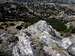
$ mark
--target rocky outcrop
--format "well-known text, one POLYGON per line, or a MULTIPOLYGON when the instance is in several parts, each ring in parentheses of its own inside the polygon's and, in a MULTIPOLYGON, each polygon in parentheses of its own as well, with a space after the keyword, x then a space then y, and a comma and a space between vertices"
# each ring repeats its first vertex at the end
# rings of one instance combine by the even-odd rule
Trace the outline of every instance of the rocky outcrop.
POLYGON ((12 50, 14 46, 14 44, 15 46, 18 40, 18 38, 14 36, 14 35, 9 33, 5 31, 0 31, 0 56, 12 56, 12 50))
POLYGON ((51 56, 49 55, 56 56, 70 56, 67 51, 64 50, 67 50, 69 46, 71 46, 72 43, 69 38, 68 38, 63 39, 62 35, 61 37, 59 32, 58 32, 49 25, 44 21, 43 22, 42 20, 38 22, 33 25, 29 26, 27 29, 23 29, 16 35, 19 39, 18 43, 13 47, 13 53, 12 51, 13 56, 51 56))
POLYGON ((3 31, 1 32, 0 30, 0 55, 3 56, 1 55, 6 56, 4 55, 9 56, 52 56, 50 55, 55 56, 75 56, 75 35, 74 35, 67 37, 60 36, 60 33, 56 31, 56 30, 52 28, 52 26, 47 24, 46 21, 40 20, 40 21, 32 25, 25 29, 26 28, 23 29, 18 32, 17 32, 16 36, 15 34, 8 33, 10 32, 3 31))

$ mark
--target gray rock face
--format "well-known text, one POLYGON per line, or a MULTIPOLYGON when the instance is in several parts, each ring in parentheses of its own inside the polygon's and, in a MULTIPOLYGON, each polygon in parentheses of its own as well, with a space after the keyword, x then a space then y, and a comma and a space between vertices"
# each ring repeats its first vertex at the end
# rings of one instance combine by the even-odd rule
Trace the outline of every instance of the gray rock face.
POLYGON ((17 45, 13 48, 13 52, 14 56, 34 56, 33 53, 32 48, 30 44, 30 40, 26 38, 28 38, 28 36, 21 32, 21 33, 22 34, 18 35, 19 39, 19 41, 17 45))
POLYGON ((72 44, 73 45, 69 46, 68 51, 72 56, 75 56, 75 35, 73 33, 70 39, 72 43, 72 44))
POLYGON ((50 55, 55 56, 70 56, 67 52, 61 49, 60 50, 58 49, 53 49, 49 47, 44 47, 45 53, 50 56, 50 55))
MULTIPOLYGON (((16 35, 19 39, 19 41, 16 45, 16 46, 13 47, 13 53, 12 51, 13 56, 49 56, 47 55, 51 56, 49 55, 56 56, 70 56, 66 51, 61 49, 62 48, 57 47, 59 46, 65 49, 68 49, 63 47, 65 46, 60 45, 63 43, 66 47, 67 45, 66 44, 68 44, 68 40, 65 44, 64 41, 62 41, 62 37, 61 37, 59 32, 58 32, 49 25, 48 26, 46 22, 41 20, 41 21, 38 22, 33 25, 29 26, 27 29, 23 29, 16 35), (53 50, 52 51, 52 52, 49 51, 53 50), (60 50, 62 51, 59 51, 60 50)), ((69 47, 70 45, 71 44, 68 45, 69 47)))
POLYGON ((68 38, 64 38, 63 37, 61 46, 65 49, 67 49, 72 43, 70 39, 68 38))
POLYGON ((17 43, 18 39, 18 38, 9 33, 5 31, 0 31, 0 56, 6 56, 4 55, 9 56, 13 55, 12 54, 12 50, 15 44, 17 43))
POLYGON ((72 44, 69 48, 68 50, 71 55, 75 56, 75 44, 72 44))
POLYGON ((65 38, 59 35, 61 34, 58 32, 49 25, 45 22, 47 21, 40 20, 40 21, 32 25, 25 29, 20 30, 15 36, 12 34, 5 32, 0 32, 0 52, 2 52, 6 53, 5 56, 7 53, 7 56, 70 56, 74 55, 75 56, 75 40, 74 42, 75 38, 73 34, 71 37, 70 39, 70 37, 66 38, 65 36, 65 38))

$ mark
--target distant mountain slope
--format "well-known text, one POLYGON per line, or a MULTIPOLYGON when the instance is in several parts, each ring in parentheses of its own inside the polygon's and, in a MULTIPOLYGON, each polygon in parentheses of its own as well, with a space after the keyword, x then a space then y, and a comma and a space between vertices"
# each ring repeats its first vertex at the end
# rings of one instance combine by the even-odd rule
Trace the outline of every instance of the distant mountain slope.
POLYGON ((0 3, 3 3, 9 1, 9 2, 13 2, 15 0, 0 0, 0 3))
POLYGON ((30 1, 28 2, 35 1, 33 2, 37 1, 42 2, 40 1, 44 2, 42 1, 51 2, 63 3, 75 3, 75 0, 17 0, 16 1, 22 2, 26 2, 30 1))
POLYGON ((0 0, 0 3, 8 1, 13 2, 11 1, 23 2, 30 2, 34 1, 35 2, 43 2, 43 1, 55 3, 55 2, 58 3, 75 3, 75 0, 0 0))

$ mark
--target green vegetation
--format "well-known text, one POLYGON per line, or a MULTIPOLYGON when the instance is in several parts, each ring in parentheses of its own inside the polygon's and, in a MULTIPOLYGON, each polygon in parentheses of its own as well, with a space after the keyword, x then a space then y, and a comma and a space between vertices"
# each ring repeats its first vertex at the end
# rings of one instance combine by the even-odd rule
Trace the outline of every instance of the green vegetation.
POLYGON ((31 25, 39 21, 40 19, 41 21, 41 17, 37 16, 33 16, 35 17, 27 18, 22 22, 25 22, 20 25, 25 28, 26 28, 31 25))
POLYGON ((34 17, 29 17, 24 20, 24 22, 28 22, 32 24, 33 24, 39 21, 40 19, 41 21, 41 17, 37 16, 32 16, 34 17))
POLYGON ((63 31, 67 29, 66 24, 65 26, 64 22, 61 21, 54 18, 52 19, 45 20, 52 26, 52 27, 58 31, 63 31))
POLYGON ((70 33, 75 33, 75 29, 72 25, 67 29, 65 29, 65 30, 61 32, 61 36, 70 36, 72 34, 70 33))
POLYGON ((71 24, 70 28, 65 30, 64 32, 66 32, 75 33, 75 29, 71 24))

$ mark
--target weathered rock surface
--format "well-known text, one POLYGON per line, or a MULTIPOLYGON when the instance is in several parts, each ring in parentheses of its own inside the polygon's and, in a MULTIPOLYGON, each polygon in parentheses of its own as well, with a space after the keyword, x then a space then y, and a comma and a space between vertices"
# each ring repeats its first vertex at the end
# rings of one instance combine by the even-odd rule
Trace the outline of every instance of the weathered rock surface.
POLYGON ((29 26, 27 29, 23 29, 16 35, 19 39, 19 41, 13 48, 13 54, 12 52, 13 56, 51 56, 49 55, 56 56, 70 56, 67 51, 64 50, 68 49, 68 47, 72 44, 70 40, 68 38, 67 41, 62 39, 62 37, 61 37, 59 32, 58 32, 49 25, 44 21, 43 22, 42 20, 38 22, 33 25, 29 26))
POLYGON ((52 26, 47 24, 46 21, 40 20, 40 21, 32 25, 25 29, 20 30, 15 36, 15 34, 11 34, 7 32, 3 31, 1 32, 0 30, 0 53, 1 51, 0 55, 3 54, 7 56, 71 56, 75 55, 75 35, 74 35, 67 37, 64 38, 63 36, 60 36, 60 33, 56 31, 56 30, 52 28, 52 26))
POLYGON ((9 33, 5 31, 0 31, 0 56, 11 56, 12 55, 12 51, 15 44, 17 43, 18 39, 18 38, 14 36, 14 35, 9 33))

